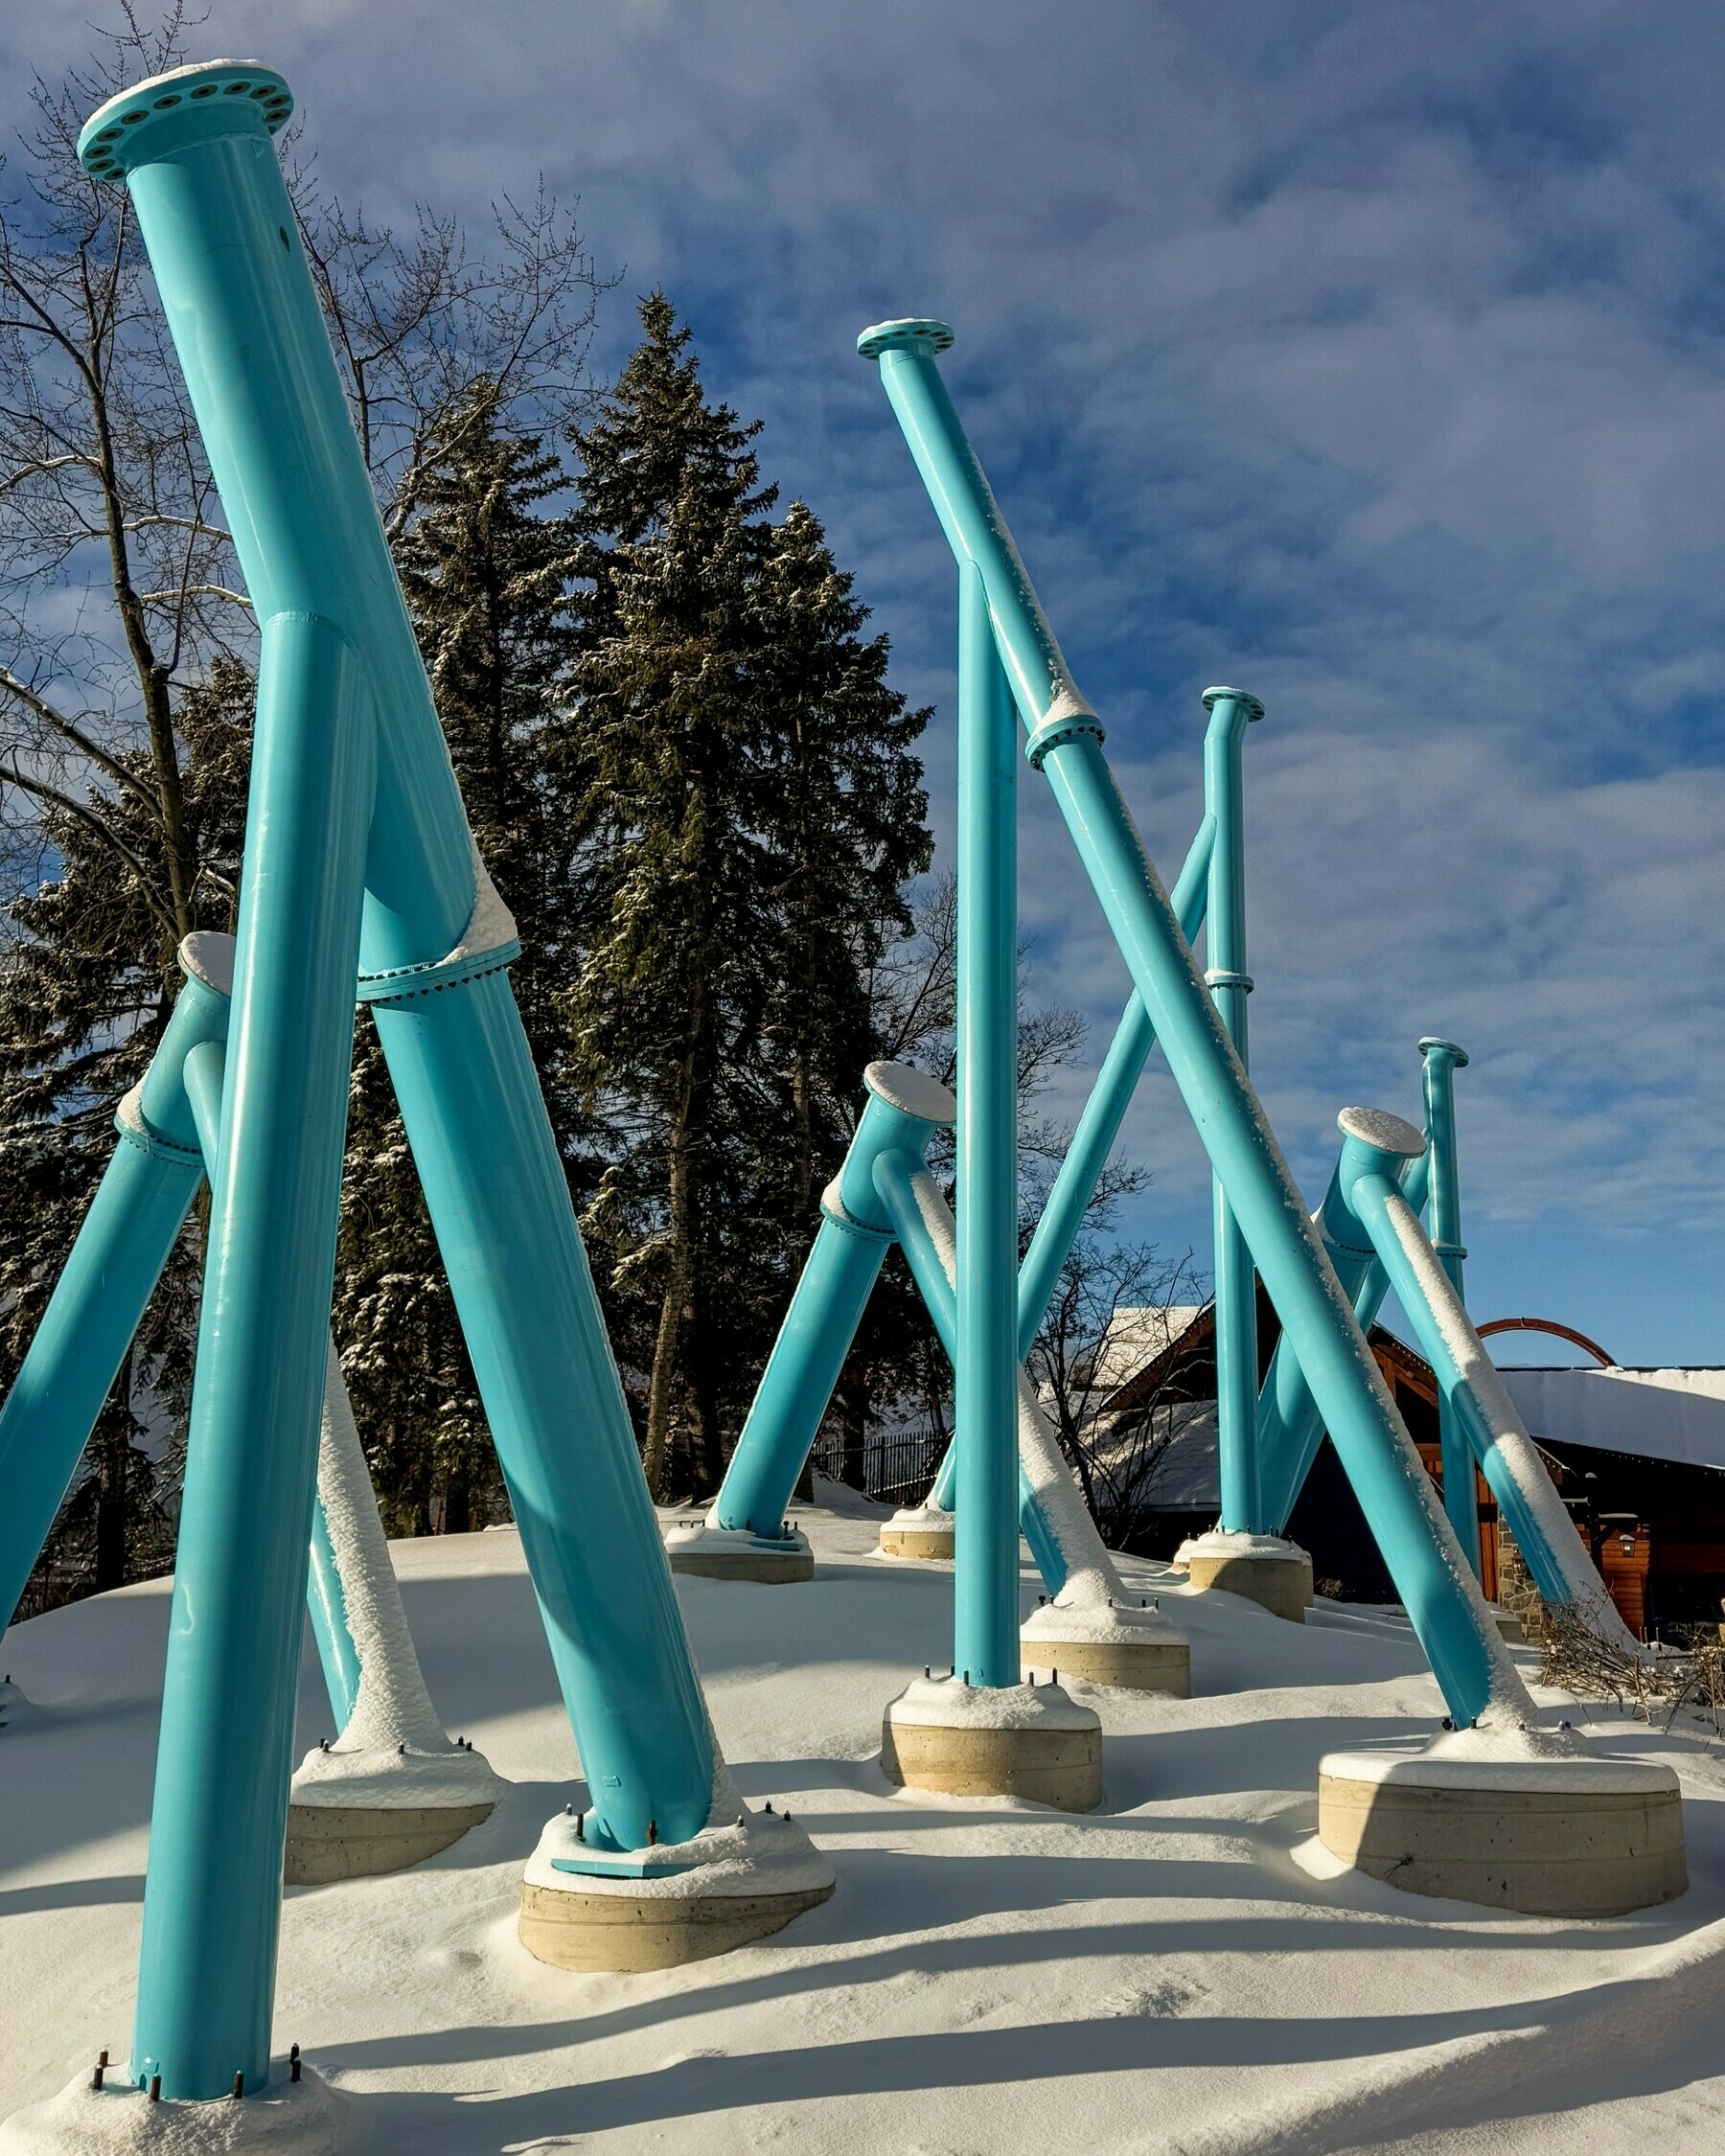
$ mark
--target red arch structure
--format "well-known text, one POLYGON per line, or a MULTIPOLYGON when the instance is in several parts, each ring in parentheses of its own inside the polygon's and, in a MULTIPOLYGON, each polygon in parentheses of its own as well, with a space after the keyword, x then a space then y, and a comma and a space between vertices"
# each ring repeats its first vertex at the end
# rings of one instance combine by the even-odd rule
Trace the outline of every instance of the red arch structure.
POLYGON ((1558 1322, 1525 1316, 1500 1319, 1479 1326, 1477 1331, 1480 1338, 1510 1331, 1531 1331, 1562 1338, 1591 1355, 1602 1366, 1617 1367, 1616 1362, 1598 1343, 1577 1331, 1558 1322))

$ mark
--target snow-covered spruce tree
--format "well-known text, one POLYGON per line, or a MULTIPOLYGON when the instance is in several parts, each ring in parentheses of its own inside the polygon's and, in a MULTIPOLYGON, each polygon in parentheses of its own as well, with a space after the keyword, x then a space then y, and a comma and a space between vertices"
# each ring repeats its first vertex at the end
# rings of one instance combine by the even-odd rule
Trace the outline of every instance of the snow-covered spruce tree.
MULTIPOLYGON (((38 830, 52 871, 7 906, 0 979, 0 1392, 15 1375, 114 1144, 113 1107, 149 1065, 180 982, 162 915, 161 826, 141 793, 151 773, 149 752, 133 749, 117 757, 134 783, 96 805, 44 807, 38 830)), ((46 1566, 71 1558, 99 1592, 172 1561, 172 1512, 190 1380, 202 1250, 202 1201, 177 1245, 99 1422, 80 1477, 43 1556, 46 1566)), ((219 659, 207 681, 183 692, 172 710, 183 834, 198 868, 190 925, 230 929, 244 815, 253 683, 242 664, 219 659)))
POLYGON ((775 526, 751 444, 758 430, 705 398, 687 330, 657 292, 640 307, 645 336, 591 425, 571 437, 582 462, 580 639, 564 751, 582 833, 591 938, 566 1001, 575 1070, 605 1138, 603 1179, 585 1215, 622 1360, 646 1374, 644 1461, 655 1492, 711 1492, 812 1232, 817 1189, 836 1167, 873 1038, 865 975, 883 945, 906 928, 899 886, 929 856, 913 741, 925 721, 885 685, 886 644, 861 640, 863 614, 804 508, 775 526))
MULTIPOLYGON (((568 604, 573 540, 567 521, 543 507, 564 483, 559 463, 535 437, 511 431, 494 383, 480 380, 435 427, 421 455, 415 516, 396 542, 395 557, 478 849, 519 929, 524 952, 511 975, 560 1145, 573 1159, 581 1114, 564 1071, 568 1044, 553 998, 570 965, 572 830, 545 777, 545 750, 558 681, 571 655, 568 604)), ((362 1012, 356 1045, 334 1316, 343 1362, 385 1511, 397 1532, 426 1531, 436 1499, 448 1532, 482 1524, 501 1485, 475 1384, 373 1023, 362 1012)))

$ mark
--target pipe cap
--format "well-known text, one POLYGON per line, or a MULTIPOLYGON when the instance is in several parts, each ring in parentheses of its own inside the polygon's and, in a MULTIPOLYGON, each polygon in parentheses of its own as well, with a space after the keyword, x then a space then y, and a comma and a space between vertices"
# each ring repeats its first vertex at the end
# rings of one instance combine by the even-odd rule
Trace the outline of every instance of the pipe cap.
POLYGON ((1440 1037, 1422 1037, 1417 1044, 1418 1050, 1422 1057, 1435 1052, 1448 1053, 1457 1067, 1466 1067, 1470 1060, 1465 1050, 1456 1044, 1440 1037))
POLYGON ((1423 1133, 1407 1120, 1390 1112, 1360 1107, 1346 1107, 1337 1116, 1337 1127, 1344 1136, 1388 1154, 1416 1158, 1426 1154, 1427 1146, 1423 1133))
POLYGON ((268 135, 275 135, 292 114, 293 98, 284 79, 274 70, 257 61, 221 59, 184 66, 151 78, 105 102, 84 126, 79 137, 78 153, 84 170, 96 180, 120 185, 133 167, 147 160, 143 146, 149 142, 151 156, 172 146, 162 138, 172 133, 174 144, 204 134, 235 131, 260 118, 268 135))
POLYGON ((886 351, 908 350, 919 356, 933 357, 951 348, 954 340, 954 331, 946 324, 932 318, 906 318, 881 323, 868 328, 859 336, 857 350, 862 357, 878 360, 886 351))
POLYGON ((949 1127, 956 1121, 957 1106, 954 1092, 932 1074, 912 1066, 887 1061, 877 1061, 867 1066, 863 1075, 868 1091, 889 1107, 924 1122, 940 1127, 949 1127))
POLYGON ((232 998, 236 943, 234 937, 222 932, 198 930, 188 934, 178 947, 177 959, 183 973, 223 998, 232 998))

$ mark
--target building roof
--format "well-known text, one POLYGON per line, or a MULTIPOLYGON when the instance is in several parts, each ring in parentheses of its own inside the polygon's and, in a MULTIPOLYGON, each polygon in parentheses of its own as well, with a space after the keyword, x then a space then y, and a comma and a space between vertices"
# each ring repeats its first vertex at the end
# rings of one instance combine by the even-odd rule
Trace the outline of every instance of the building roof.
POLYGON ((1500 1373, 1518 1413, 1534 1438, 1725 1471, 1725 1369, 1530 1367, 1503 1369, 1500 1373))

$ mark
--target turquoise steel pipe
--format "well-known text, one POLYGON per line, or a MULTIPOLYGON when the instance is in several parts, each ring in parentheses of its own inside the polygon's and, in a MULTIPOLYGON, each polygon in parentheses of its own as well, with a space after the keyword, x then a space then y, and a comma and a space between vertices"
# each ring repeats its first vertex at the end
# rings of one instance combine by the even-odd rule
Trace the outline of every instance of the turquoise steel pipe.
POLYGON ((821 1198, 822 1223, 787 1313, 717 1499, 716 1525, 776 1538, 894 1233, 874 1183, 874 1163, 885 1152, 903 1152, 921 1164, 935 1130, 951 1126, 956 1112, 953 1095, 937 1080, 909 1067, 877 1062, 863 1073, 868 1098, 840 1175, 821 1198))
MULTIPOLYGON (((1019 1273, 1017 1343, 1020 1364, 1027 1360, 1097 1184, 1110 1157, 1134 1092, 1155 1042, 1154 1030, 1136 988, 1128 1000, 1096 1080, 1050 1189, 1019 1273)), ((1195 834, 1170 900, 1188 943, 1195 939, 1205 915, 1215 822, 1207 813, 1195 834)), ((956 1449, 949 1444, 930 1493, 929 1503, 953 1511, 956 1480, 956 1449)), ((1021 1527, 1035 1548, 1047 1531, 1034 1503, 1028 1479, 1021 1476, 1021 1527)))
POLYGON ((165 1026, 148 1075, 121 1103, 114 1119, 118 1139, 0 1415, 0 1610, 10 1621, 202 1179, 202 1158, 179 1075, 187 1053, 196 1043, 225 1029, 227 1005, 201 981, 185 954, 201 940, 194 937, 181 950, 188 977, 165 1026))
POLYGON ((358 1699, 361 1670, 349 1621, 346 1601, 322 1503, 314 1501, 307 1590, 308 1612, 334 1720, 333 1735, 339 1736, 353 1713, 358 1699))
MULTIPOLYGON (((1324 1433, 1322 1416, 1286 1332, 1277 1342, 1258 1402, 1260 1458, 1266 1518, 1272 1534, 1282 1535, 1322 1445, 1324 1433)), ((1357 1248, 1358 1236, 1346 1243, 1332 1242, 1322 1224, 1333 1201, 1337 1204, 1334 1177, 1319 1216, 1319 1230, 1344 1293, 1349 1296, 1362 1334, 1375 1321, 1390 1286, 1376 1253, 1357 1248)), ((1401 1161, 1401 1189, 1416 1214, 1425 1204, 1430 1155, 1422 1153, 1418 1158, 1401 1161)))
MULTIPOLYGON (((361 999, 430 998, 435 1015, 379 1021, 505 1471, 521 1493, 523 1539, 584 1760, 597 1777, 595 1830, 676 1838, 706 1818, 711 1744, 623 1403, 575 1229, 551 1135, 501 968, 519 951, 507 913, 482 878, 269 138, 292 108, 281 77, 242 62, 177 70, 108 102, 80 135, 80 154, 95 178, 127 183, 251 598, 267 641, 278 616, 329 624, 363 688, 345 732, 369 760, 326 787, 324 883, 356 917, 361 999), (507 1297, 533 1317, 478 1338, 478 1319, 507 1297), (590 1633, 570 1629, 571 1588, 604 1598, 590 1633), (370 833, 354 863, 344 818, 356 808, 370 833), (585 1651, 591 1635, 628 1659, 602 1668, 585 1651), (433 1164, 428 1148, 448 1140, 476 1158, 433 1164)), ((260 1856, 271 1821, 210 1798, 222 1769, 206 1748, 203 1767, 159 1775, 133 2066, 159 2059, 169 2094, 221 2095, 238 2068, 256 2085, 266 2043, 278 1869, 268 1878, 260 1856)), ((221 1154, 230 1242, 216 1251, 219 1294, 244 1319, 212 1336, 217 1296, 205 1296, 205 1343, 267 1367, 271 1319, 245 1279, 256 1211, 271 1211, 278 1239, 316 1257, 323 1290, 275 1322, 310 1356, 328 1307, 320 1150, 344 1107, 346 1064, 305 1084, 303 1126, 289 1133, 275 1114, 292 1085, 264 1056, 232 1062, 223 1127, 270 1129, 275 1146, 221 1154), (317 1171, 289 1177, 294 1154, 318 1155, 317 1171)), ((220 1374, 206 1385, 211 1455, 218 1424, 269 1454, 282 1505, 264 1515, 304 1565, 317 1418, 299 1365, 248 1424, 220 1374)), ((255 773, 243 909, 269 918, 272 949, 284 940, 290 847, 260 813, 269 790, 255 773)), ((291 1013, 315 1070, 326 1025, 350 1038, 354 963, 343 921, 345 976, 296 980, 291 1013)), ((271 1726, 253 1779, 265 1790, 292 1705, 271 1686, 230 1686, 229 1713, 271 1726)), ((237 1508, 216 1485, 194 1510, 216 1540, 240 1534, 237 1508)), ((197 1748, 172 1665, 164 1744, 197 1748)), ((328 762, 322 712, 300 711, 299 762, 328 762)), ((270 969, 251 979, 242 947, 241 1009, 283 986, 270 969)), ((331 933, 309 909, 295 932, 327 954, 331 933)), ((260 709, 284 700, 265 680, 260 709)))
MULTIPOLYGON (((1464 1300, 1464 1249, 1461 1244, 1459 1163, 1455 1120, 1454 1073, 1470 1060, 1460 1046, 1439 1037, 1425 1037, 1417 1044, 1423 1064, 1423 1085, 1429 1150, 1431 1239, 1437 1257, 1460 1302, 1464 1300)), ((1444 1501, 1451 1524, 1477 1576, 1482 1572, 1482 1558, 1474 1459, 1462 1420, 1447 1393, 1441 1393, 1439 1409, 1444 1501)))
POLYGON ((714 1763, 705 1711, 565 1181, 506 974, 498 970, 472 981, 461 994, 412 993, 372 1006, 537 1593, 593 1804, 586 1837, 602 1848, 687 1840, 708 1822, 714 1763))
POLYGON ((1018 1352, 1016 742, 1005 680, 996 653, 983 580, 976 567, 961 562, 959 590, 956 923, 956 1355, 954 1368, 954 1440, 964 1499, 954 1529, 954 1665, 979 1687, 1016 1686, 1021 1681, 1018 1594, 1018 1352))
MULTIPOLYGON (((329 622, 293 614, 264 622, 228 1062, 189 1435, 150 1834, 131 2073, 141 2086, 159 2074, 167 2097, 210 2098, 231 2089, 237 2072, 257 2088, 266 2080, 301 1617, 312 1509, 342 1155, 365 842, 374 795, 370 710, 352 650, 329 622)), ((221 1053, 208 1043, 187 1059, 190 1068, 221 1053)))
MULTIPOLYGON (((893 1223, 897 1240, 950 1363, 956 1364, 957 1310, 955 1280, 955 1237, 951 1232, 951 1214, 920 1157, 897 1150, 881 1153, 874 1164, 874 1180, 879 1196, 893 1223)), ((1018 1528, 1028 1542, 1050 1598, 1059 1594, 1070 1575, 1067 1561, 1039 1504, 1015 1436, 1015 1456, 1018 1461, 1018 1528)))
POLYGON ((952 336, 944 325, 906 321, 864 332, 859 350, 879 359, 882 380, 955 554, 982 573, 997 643, 1029 736, 1026 754, 1047 778, 1214 1169, 1220 1174, 1268 1291, 1296 1344, 1315 1397, 1454 1718, 1467 1721, 1491 1709, 1527 1713, 1530 1704, 1320 1242, 1101 753, 1101 722, 1076 689, 933 363, 952 336))
POLYGON ((1392 1178, 1370 1159, 1361 1159, 1354 1174, 1343 1176, 1343 1195, 1354 1222, 1377 1252, 1469 1449, 1469 1467, 1475 1456, 1544 1600, 1573 1606, 1622 1647, 1633 1652, 1636 1643, 1625 1630, 1439 1259, 1392 1178))
MULTIPOLYGON (((1208 963, 1204 976, 1243 1071, 1248 1067, 1248 999, 1253 984, 1246 968, 1246 920, 1242 749, 1247 724, 1263 718, 1263 705, 1256 698, 1227 688, 1211 688, 1203 695, 1210 719, 1205 741, 1205 797, 1216 833, 1210 866, 1207 934, 1208 963)), ((1257 1440, 1257 1349, 1254 1269, 1221 1179, 1213 1174, 1214 1313, 1222 1528, 1227 1532, 1258 1534, 1264 1525, 1257 1440)))
MULTIPOLYGON (((352 1714, 359 1694, 360 1663, 322 1502, 314 1490, 307 1581, 307 1607, 334 1720, 333 1735, 339 1735, 352 1714)), ((219 1036, 199 1044, 184 1058, 183 1084, 211 1183, 216 1180, 208 1164, 219 1158, 221 1111, 225 1082, 225 1020, 219 1036)), ((227 936, 207 935, 199 939, 206 956, 200 978, 227 1003, 233 988, 233 943, 227 936)))

